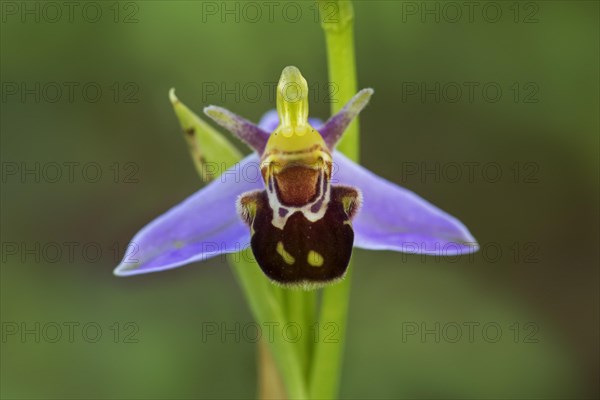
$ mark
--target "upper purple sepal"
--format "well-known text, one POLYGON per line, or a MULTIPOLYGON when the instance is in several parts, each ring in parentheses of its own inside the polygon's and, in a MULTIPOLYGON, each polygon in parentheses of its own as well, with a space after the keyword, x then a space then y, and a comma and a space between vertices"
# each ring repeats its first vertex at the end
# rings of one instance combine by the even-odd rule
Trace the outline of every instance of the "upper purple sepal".
MULTIPOLYGON (((237 136, 259 154, 262 154, 269 138, 269 134, 277 128, 280 122, 277 110, 271 110, 264 114, 259 123, 258 126, 230 111, 221 107, 213 106, 209 106, 204 109, 205 114, 217 123, 237 136)), ((309 118, 308 121, 314 128, 318 130, 329 149, 333 149, 342 136, 348 126, 364 108, 368 103, 373 93, 373 89, 367 88, 360 91, 338 112, 324 123, 320 119, 309 118)))

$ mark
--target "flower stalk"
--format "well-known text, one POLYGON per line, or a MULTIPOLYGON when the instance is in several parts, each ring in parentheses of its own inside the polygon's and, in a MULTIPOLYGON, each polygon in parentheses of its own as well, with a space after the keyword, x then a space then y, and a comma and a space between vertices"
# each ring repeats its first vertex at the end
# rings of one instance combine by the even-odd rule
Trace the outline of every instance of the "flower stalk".
MULTIPOLYGON (((333 21, 323 20, 321 24, 324 31, 326 44, 329 82, 335 85, 337 90, 331 102, 331 115, 335 115, 357 92, 357 80, 354 45, 354 14, 351 0, 338 0, 333 2, 329 0, 319 0, 322 7, 329 6, 333 3, 338 15, 333 17, 333 21)), ((346 129, 341 140, 337 145, 337 149, 348 156, 352 160, 358 162, 359 156, 359 132, 358 117, 346 129)))
MULTIPOLYGON (((352 261, 344 280, 338 284, 323 289, 322 305, 319 317, 321 325, 332 322, 339 332, 337 343, 325 343, 321 340, 317 341, 311 369, 309 393, 311 398, 317 398, 328 399, 337 397, 340 379, 349 304, 352 272, 352 261)), ((331 107, 331 114, 335 115, 357 91, 357 85, 354 46, 353 27, 354 17, 352 3, 348 1, 336 1, 335 5, 338 12, 337 22, 322 22, 326 41, 329 81, 337 86, 338 90, 331 107)), ((359 154, 359 126, 356 118, 347 128, 337 148, 351 159, 358 162, 359 154)), ((322 0, 322 4, 331 2, 322 0)))
MULTIPOLYGON (((274 291, 279 290, 265 277, 256 263, 243 257, 238 259, 235 255, 229 257, 229 262, 249 302, 251 310, 255 319, 260 326, 268 326, 274 323, 279 330, 287 323, 284 310, 274 291)), ((273 335, 273 340, 268 342, 268 347, 277 365, 286 388, 287 396, 292 399, 304 399, 308 398, 305 376, 299 354, 295 345, 280 335, 273 335)), ((269 357, 263 357, 259 362, 269 364, 269 357)), ((263 368, 270 368, 267 364, 263 368)))

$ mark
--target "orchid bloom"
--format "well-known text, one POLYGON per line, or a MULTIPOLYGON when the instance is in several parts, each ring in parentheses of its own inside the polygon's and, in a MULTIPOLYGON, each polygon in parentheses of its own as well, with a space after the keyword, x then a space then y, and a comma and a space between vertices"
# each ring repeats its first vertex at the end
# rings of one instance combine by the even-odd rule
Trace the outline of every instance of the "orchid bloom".
POLYGON ((313 288, 334 282, 344 277, 354 247, 433 255, 453 255, 469 253, 478 250, 477 242, 461 222, 413 193, 378 176, 350 160, 335 149, 346 128, 368 103, 373 89, 362 89, 336 114, 324 123, 308 118, 308 85, 296 67, 285 67, 277 87, 277 112, 267 112, 258 126, 223 108, 212 106, 205 108, 205 114, 245 142, 254 152, 200 190, 147 225, 133 238, 129 248, 133 250, 114 271, 119 277, 170 269, 226 253, 237 252, 250 246, 258 264, 269 279, 278 284, 296 287, 313 288), (256 173, 242 173, 253 169, 256 173))

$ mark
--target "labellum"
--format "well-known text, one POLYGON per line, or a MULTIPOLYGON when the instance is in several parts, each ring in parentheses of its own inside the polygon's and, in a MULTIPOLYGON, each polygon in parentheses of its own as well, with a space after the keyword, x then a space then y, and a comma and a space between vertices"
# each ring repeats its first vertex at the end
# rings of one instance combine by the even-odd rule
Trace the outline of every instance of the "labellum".
POLYGON ((332 149, 325 142, 321 134, 308 123, 308 85, 296 67, 286 67, 282 73, 277 89, 277 109, 279 117, 279 126, 271 133, 261 158, 261 171, 266 190, 243 193, 238 200, 238 212, 251 229, 251 247, 254 255, 263 272, 273 281, 282 285, 310 288, 319 287, 343 278, 347 269, 353 248, 354 234, 351 222, 360 205, 360 192, 354 187, 331 185, 332 165, 332 149))

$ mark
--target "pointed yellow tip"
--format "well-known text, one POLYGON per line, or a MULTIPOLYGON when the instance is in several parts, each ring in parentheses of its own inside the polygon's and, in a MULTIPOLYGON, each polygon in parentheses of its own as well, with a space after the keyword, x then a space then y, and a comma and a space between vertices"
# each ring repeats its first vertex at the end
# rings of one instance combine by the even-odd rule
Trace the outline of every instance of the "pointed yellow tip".
POLYGON ((298 68, 294 66, 287 66, 282 72, 278 85, 278 103, 281 102, 289 106, 290 104, 298 106, 301 104, 294 104, 304 102, 308 97, 308 84, 298 68))
POLYGON ((280 128, 287 134, 291 135, 295 133, 302 134, 308 125, 308 84, 298 68, 294 66, 288 66, 283 69, 277 88, 277 110, 280 121, 280 128))
POLYGON ((169 91, 169 98, 172 104, 174 105, 178 103, 179 101, 175 94, 175 88, 171 88, 169 91))
POLYGON ((283 69, 280 79, 280 83, 285 82, 299 82, 303 80, 304 80, 304 78, 298 68, 294 66, 288 66, 283 69))
POLYGON ((277 88, 277 111, 280 122, 278 126, 270 136, 264 154, 269 154, 272 152, 289 152, 302 151, 317 146, 320 148, 327 148, 319 132, 312 127, 308 121, 308 117, 309 107, 308 106, 309 90, 307 82, 297 67, 293 66, 288 66, 283 69, 277 88))

